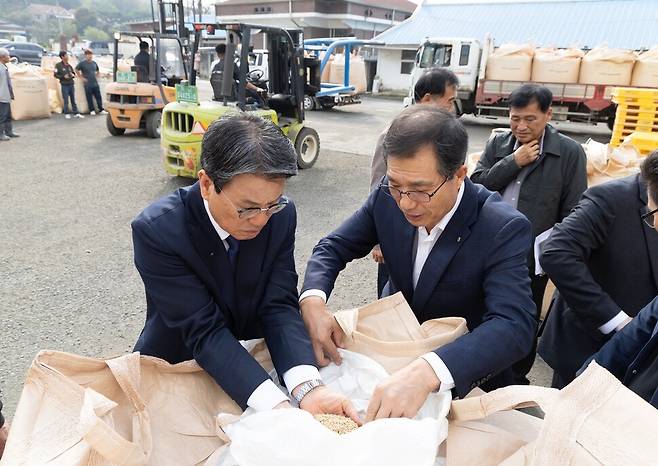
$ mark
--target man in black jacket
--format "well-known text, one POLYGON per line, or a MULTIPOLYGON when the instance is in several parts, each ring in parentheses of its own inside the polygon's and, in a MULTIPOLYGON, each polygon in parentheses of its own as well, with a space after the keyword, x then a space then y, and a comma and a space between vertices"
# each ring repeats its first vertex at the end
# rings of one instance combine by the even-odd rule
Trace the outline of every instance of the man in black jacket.
MULTIPOLYGON (((510 125, 511 131, 494 136, 488 143, 470 179, 502 194, 503 199, 515 207, 531 221, 535 241, 565 217, 577 203, 587 186, 586 161, 584 152, 580 144, 561 134, 548 124, 552 115, 552 93, 547 87, 527 83, 510 94, 510 125)), ((535 258, 531 247, 528 260, 533 297, 536 307, 536 318, 538 323, 547 279, 535 267, 535 258)), ((518 384, 528 384, 526 376, 535 362, 536 342, 529 355, 514 366, 518 384)))
MULTIPOLYGON (((641 215, 647 212, 647 187, 638 174, 590 188, 571 214, 555 227, 550 237, 543 245, 541 264, 559 291, 552 303, 546 327, 539 346, 539 354, 554 369, 553 386, 560 389, 573 380, 582 364, 658 294, 658 234, 641 220, 641 215)), ((658 160, 658 152, 648 157, 658 160)))

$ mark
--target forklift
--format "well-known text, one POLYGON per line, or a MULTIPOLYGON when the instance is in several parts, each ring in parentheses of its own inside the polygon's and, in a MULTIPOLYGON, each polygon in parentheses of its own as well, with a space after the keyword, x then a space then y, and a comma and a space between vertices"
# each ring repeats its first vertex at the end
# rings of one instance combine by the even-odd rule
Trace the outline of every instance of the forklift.
POLYGON ((316 58, 304 58, 302 30, 276 27, 238 23, 194 23, 195 36, 192 48, 192 57, 196 57, 203 31, 207 29, 226 31, 226 52, 222 68, 212 73, 210 80, 214 96, 212 100, 199 102, 196 81, 197 70, 192 66, 190 83, 182 83, 177 86, 177 101, 168 103, 163 110, 161 143, 165 170, 170 174, 182 177, 196 178, 199 170, 202 139, 209 125, 222 116, 239 112, 251 112, 276 124, 294 145, 298 156, 297 163, 300 169, 310 168, 317 160, 320 150, 320 141, 317 132, 304 124, 304 96, 320 91, 320 62, 316 58), (267 80, 263 80, 264 71, 257 69, 249 71, 250 38, 255 31, 266 33, 267 49, 270 58, 267 80), (248 82, 267 90, 265 97, 258 97, 246 88, 248 82))
POLYGON ((172 1, 158 0, 159 12, 159 32, 115 32, 114 39, 113 82, 106 86, 107 101, 106 108, 108 112, 106 123, 108 132, 114 136, 123 135, 127 129, 144 129, 149 138, 159 138, 161 134, 161 121, 162 111, 167 103, 175 100, 175 85, 188 79, 187 66, 189 43, 189 32, 184 24, 183 0, 172 1), (137 50, 140 42, 146 42, 149 46, 149 69, 134 65, 128 70, 119 70, 119 54, 120 44, 130 43, 137 50), (166 18, 174 18, 173 25, 167 24, 166 18))

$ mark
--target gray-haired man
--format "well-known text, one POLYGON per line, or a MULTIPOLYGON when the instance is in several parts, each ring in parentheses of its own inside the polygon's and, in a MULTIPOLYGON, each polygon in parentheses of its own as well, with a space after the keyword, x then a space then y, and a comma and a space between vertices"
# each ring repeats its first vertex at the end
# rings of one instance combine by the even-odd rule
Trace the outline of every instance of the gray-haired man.
POLYGON ((4 48, 0 48, 0 141, 6 141, 19 136, 13 132, 12 124, 11 107, 10 103, 14 98, 13 90, 8 69, 6 65, 10 60, 10 55, 8 50, 4 48))
POLYGON ((346 398, 323 387, 310 339, 299 314, 294 252, 296 213, 294 205, 283 196, 286 180, 297 173, 296 154, 291 143, 275 125, 256 116, 245 113, 219 119, 208 128, 203 140, 199 181, 189 188, 183 188, 147 207, 132 223, 135 264, 144 282, 147 304, 146 323, 134 350, 176 363, 194 358, 240 406, 263 410, 290 405, 288 396, 278 389, 267 373, 238 341, 264 337, 282 382, 302 409, 315 414, 328 413, 347 415, 358 421, 355 410, 346 398))

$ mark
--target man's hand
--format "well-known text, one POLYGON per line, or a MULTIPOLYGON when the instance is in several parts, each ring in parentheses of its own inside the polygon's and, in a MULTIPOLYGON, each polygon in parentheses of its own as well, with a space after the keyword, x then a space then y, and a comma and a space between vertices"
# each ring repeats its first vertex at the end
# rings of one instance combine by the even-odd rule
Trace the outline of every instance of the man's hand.
POLYGON ((337 350, 338 347, 343 347, 345 335, 335 318, 327 308, 326 304, 322 298, 315 296, 311 296, 304 299, 300 302, 301 315, 311 338, 312 344, 317 361, 320 366, 326 366, 332 361, 337 364, 341 364, 342 360, 337 350))
POLYGON ((394 373, 376 387, 367 409, 366 422, 378 419, 404 417, 411 418, 415 416, 431 392, 439 388, 440 382, 431 366, 424 359, 420 358, 394 373))
POLYGON ((532 163, 538 159, 540 150, 539 143, 536 139, 530 142, 522 145, 514 152, 514 159, 518 166, 522 168, 532 163))
POLYGON ((7 423, 1 428, 0 429, 0 458, 3 458, 2 457, 9 432, 7 423))
POLYGON ((324 386, 319 386, 312 390, 301 399, 300 408, 314 415, 321 414, 332 414, 349 417, 359 425, 363 424, 362 423, 355 408, 349 400, 341 394, 333 392, 324 386))
POLYGON ((384 258, 379 245, 378 245, 373 248, 372 252, 372 256, 373 260, 379 264, 383 264, 385 263, 384 258))

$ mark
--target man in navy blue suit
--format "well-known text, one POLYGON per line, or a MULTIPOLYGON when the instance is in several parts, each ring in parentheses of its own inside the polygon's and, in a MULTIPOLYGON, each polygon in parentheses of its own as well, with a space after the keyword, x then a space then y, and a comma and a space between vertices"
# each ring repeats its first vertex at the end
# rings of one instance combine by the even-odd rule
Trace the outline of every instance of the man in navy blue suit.
POLYGON ((290 142, 275 125, 255 116, 240 114, 218 120, 209 127, 203 139, 199 181, 190 187, 181 189, 147 207, 132 223, 135 263, 144 283, 147 303, 146 323, 134 350, 158 357, 173 363, 195 359, 243 409, 249 406, 257 410, 289 406, 289 400, 239 341, 264 337, 277 372, 299 406, 313 413, 345 414, 356 419, 357 415, 347 399, 330 391, 322 385, 309 337, 299 314, 294 252, 296 213, 294 205, 283 196, 286 179, 296 174, 296 153, 290 142))
MULTIPOLYGON (((603 346, 594 357, 598 364, 607 369, 629 388, 658 409, 658 298, 655 299, 644 308, 603 346)), ((658 222, 655 218, 658 214, 658 150, 653 153, 647 157, 642 165, 641 174, 647 185, 647 204, 648 212, 642 216, 646 224, 658 232, 658 222)))
POLYGON ((444 110, 426 105, 416 105, 405 110, 393 121, 384 141, 388 174, 378 189, 373 190, 364 205, 333 232, 317 244, 308 262, 300 305, 319 363, 340 362, 336 347, 341 346, 344 335, 326 305, 338 274, 352 260, 366 255, 379 243, 391 273, 383 296, 401 291, 420 322, 439 317, 460 316, 466 318, 470 332, 455 341, 421 357, 394 374, 376 389, 368 409, 367 420, 386 417, 413 416, 433 390, 452 390, 461 398, 478 385, 491 389, 509 384, 513 380, 510 366, 529 352, 536 328, 526 258, 532 240, 530 224, 526 218, 494 193, 468 180, 464 164, 468 143, 466 130, 454 116, 444 110))

